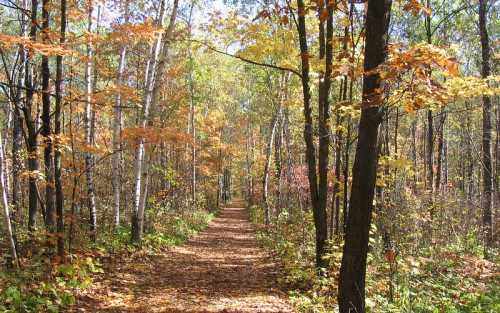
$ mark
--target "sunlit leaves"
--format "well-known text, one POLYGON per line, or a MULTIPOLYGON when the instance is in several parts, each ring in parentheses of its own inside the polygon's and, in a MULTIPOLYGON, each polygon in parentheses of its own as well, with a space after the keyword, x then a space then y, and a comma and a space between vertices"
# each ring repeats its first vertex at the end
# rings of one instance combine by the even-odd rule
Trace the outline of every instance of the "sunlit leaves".
POLYGON ((164 142, 171 143, 180 143, 185 144, 191 142, 191 138, 188 134, 181 132, 177 129, 167 128, 160 128, 158 127, 152 128, 130 127, 124 129, 122 134, 123 140, 128 142, 135 143, 140 139, 144 139, 147 144, 155 143, 155 144, 164 142))
POLYGON ((114 31, 109 34, 109 39, 121 43, 129 43, 134 44, 140 42, 140 41, 151 42, 157 38, 157 37, 163 30, 159 28, 155 25, 149 21, 143 23, 119 25, 115 26, 114 31))
POLYGON ((418 44, 414 46, 407 48, 400 45, 394 45, 390 46, 390 52, 388 60, 377 70, 382 80, 393 89, 388 104, 402 106, 408 111, 413 111, 420 108, 446 105, 451 99, 444 82, 448 79, 455 78, 458 74, 458 64, 455 58, 449 57, 444 49, 432 45, 424 44, 418 44))
POLYGON ((405 0, 405 4, 403 8, 410 13, 415 16, 422 12, 424 14, 428 16, 432 15, 432 10, 427 7, 423 4, 423 1, 415 0, 405 0))
POLYGON ((72 51, 62 47, 60 45, 48 44, 43 43, 34 41, 26 37, 20 36, 16 36, 0 33, 0 47, 7 49, 15 48, 20 45, 22 45, 38 54, 46 56, 69 55, 72 51))

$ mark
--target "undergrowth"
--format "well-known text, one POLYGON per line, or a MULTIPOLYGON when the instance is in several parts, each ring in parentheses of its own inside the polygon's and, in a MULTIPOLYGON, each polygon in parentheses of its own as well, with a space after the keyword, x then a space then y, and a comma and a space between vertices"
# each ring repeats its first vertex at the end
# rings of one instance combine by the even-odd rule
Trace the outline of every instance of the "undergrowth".
POLYGON ((182 212, 173 212, 166 210, 157 215, 157 219, 151 221, 148 225, 141 245, 134 245, 130 243, 130 227, 120 227, 112 231, 100 233, 98 242, 92 246, 92 249, 83 251, 79 250, 68 256, 68 264, 57 264, 57 259, 54 263, 54 257, 49 258, 42 248, 37 255, 23 261, 22 270, 6 269, 0 270, 0 312, 12 313, 37 312, 62 312, 68 307, 74 304, 76 294, 92 285, 94 277, 103 273, 105 267, 101 264, 110 254, 118 255, 146 249, 150 254, 159 253, 163 250, 176 245, 180 245, 200 231, 204 229, 213 218, 216 212, 208 212, 200 207, 182 212))
MULTIPOLYGON (((489 262, 474 254, 465 244, 470 245, 470 242, 460 242, 437 249, 433 248, 422 249, 414 254, 401 252, 393 261, 384 254, 383 244, 374 225, 371 232, 370 251, 368 256, 366 312, 379 313, 492 313, 500 312, 500 280, 498 276, 498 262, 489 262)), ((314 267, 314 232, 312 214, 294 211, 292 215, 284 209, 273 224, 267 227, 263 226, 263 209, 255 206, 250 208, 251 221, 259 226, 258 237, 259 241, 276 255, 282 263, 286 275, 282 280, 290 288, 290 299, 298 312, 315 313, 338 312, 337 299, 337 284, 342 254, 343 241, 339 238, 329 242, 329 251, 326 257, 329 261, 329 267, 319 274, 314 267)))
POLYGON ((81 257, 68 264, 64 264, 54 265, 47 262, 35 264, 32 264, 21 271, 0 271, 0 312, 62 312, 62 309, 75 303, 75 292, 88 287, 92 284, 92 276, 98 273, 102 273, 101 265, 98 260, 91 257, 81 257))

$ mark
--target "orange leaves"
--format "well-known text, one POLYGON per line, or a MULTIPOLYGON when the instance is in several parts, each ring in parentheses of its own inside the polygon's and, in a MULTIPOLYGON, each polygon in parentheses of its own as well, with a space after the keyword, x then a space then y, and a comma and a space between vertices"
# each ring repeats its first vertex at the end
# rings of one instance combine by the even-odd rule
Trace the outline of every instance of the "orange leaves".
POLYGON ((131 87, 126 85, 113 85, 105 89, 95 92, 92 96, 92 102, 97 105, 101 107, 111 106, 114 105, 116 99, 116 95, 120 94, 121 99, 132 104, 137 103, 141 103, 142 98, 138 93, 137 89, 131 87))
POLYGON ((262 18, 263 19, 270 18, 271 15, 270 14, 268 10, 263 10, 259 12, 252 21, 253 22, 258 20, 262 18))
POLYGON ((144 22, 146 23, 131 24, 127 24, 116 26, 114 31, 109 34, 109 39, 118 42, 123 43, 130 42, 135 43, 143 41, 149 42, 155 39, 163 30, 154 25, 149 21, 144 22))
POLYGON ((389 47, 390 55, 389 60, 376 70, 384 81, 400 87, 392 92, 392 98, 393 104, 403 105, 407 111, 413 111, 425 107, 441 106, 446 104, 452 100, 450 96, 448 88, 442 83, 447 79, 451 79, 459 74, 457 59, 448 56, 445 50, 435 46, 426 44, 418 44, 409 48, 405 48, 399 45, 393 45, 389 47))
POLYGON ((319 17, 320 21, 324 21, 329 17, 329 13, 327 9, 323 8, 325 9, 322 9, 320 14, 319 17))
POLYGON ((455 58, 448 57, 445 50, 433 45, 425 44, 418 44, 410 48, 406 49, 399 45, 391 45, 389 49, 390 55, 390 59, 383 65, 384 69, 381 73, 382 78, 386 79, 392 75, 411 70, 415 71, 420 75, 428 76, 429 70, 434 69, 440 70, 444 74, 450 76, 454 76, 458 75, 458 64, 455 58))
POLYGON ((404 10, 409 12, 413 15, 416 16, 421 12, 426 15, 429 16, 432 14, 432 10, 424 5, 418 0, 407 0, 407 1, 403 8, 404 10))
POLYGON ((145 143, 160 143, 164 142, 171 143, 180 143, 184 144, 187 143, 191 143, 191 135, 174 128, 151 128, 131 127, 124 129, 122 135, 124 141, 135 143, 141 138, 145 139, 145 143))
POLYGON ((18 36, 14 36, 0 33, 0 46, 3 48, 13 48, 19 45, 22 45, 36 53, 46 56, 68 55, 74 51, 66 49, 60 45, 46 44, 34 41, 26 37, 18 36))

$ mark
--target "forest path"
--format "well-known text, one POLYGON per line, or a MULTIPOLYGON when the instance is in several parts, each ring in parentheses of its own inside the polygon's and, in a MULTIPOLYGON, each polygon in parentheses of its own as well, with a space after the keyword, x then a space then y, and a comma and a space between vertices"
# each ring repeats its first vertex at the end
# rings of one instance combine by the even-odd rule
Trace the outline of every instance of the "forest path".
POLYGON ((225 208, 218 217, 213 220, 206 229, 181 246, 175 247, 160 255, 139 257, 135 262, 114 261, 115 265, 109 269, 86 296, 80 298, 75 306, 74 312, 133 312, 137 313, 162 312, 187 312, 191 313, 214 312, 229 313, 246 312, 265 313, 294 312, 286 300, 286 294, 278 289, 277 277, 279 268, 258 244, 255 237, 255 230, 249 221, 247 211, 235 203, 230 207, 225 208))

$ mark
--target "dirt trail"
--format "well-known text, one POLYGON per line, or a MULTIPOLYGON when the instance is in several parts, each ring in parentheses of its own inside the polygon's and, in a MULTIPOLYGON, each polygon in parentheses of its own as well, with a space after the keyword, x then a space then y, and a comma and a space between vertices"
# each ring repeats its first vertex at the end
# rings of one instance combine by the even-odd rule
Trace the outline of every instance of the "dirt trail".
POLYGON ((243 208, 224 208, 219 217, 212 221, 207 229, 181 246, 172 248, 169 252, 151 257, 147 257, 122 264, 118 261, 96 284, 89 294, 79 299, 73 312, 189 312, 193 313, 212 312, 253 312, 257 313, 272 312, 294 312, 286 300, 286 294, 278 289, 276 279, 278 275, 278 267, 264 250, 259 247, 255 237, 255 231, 248 220, 248 216, 243 208))

